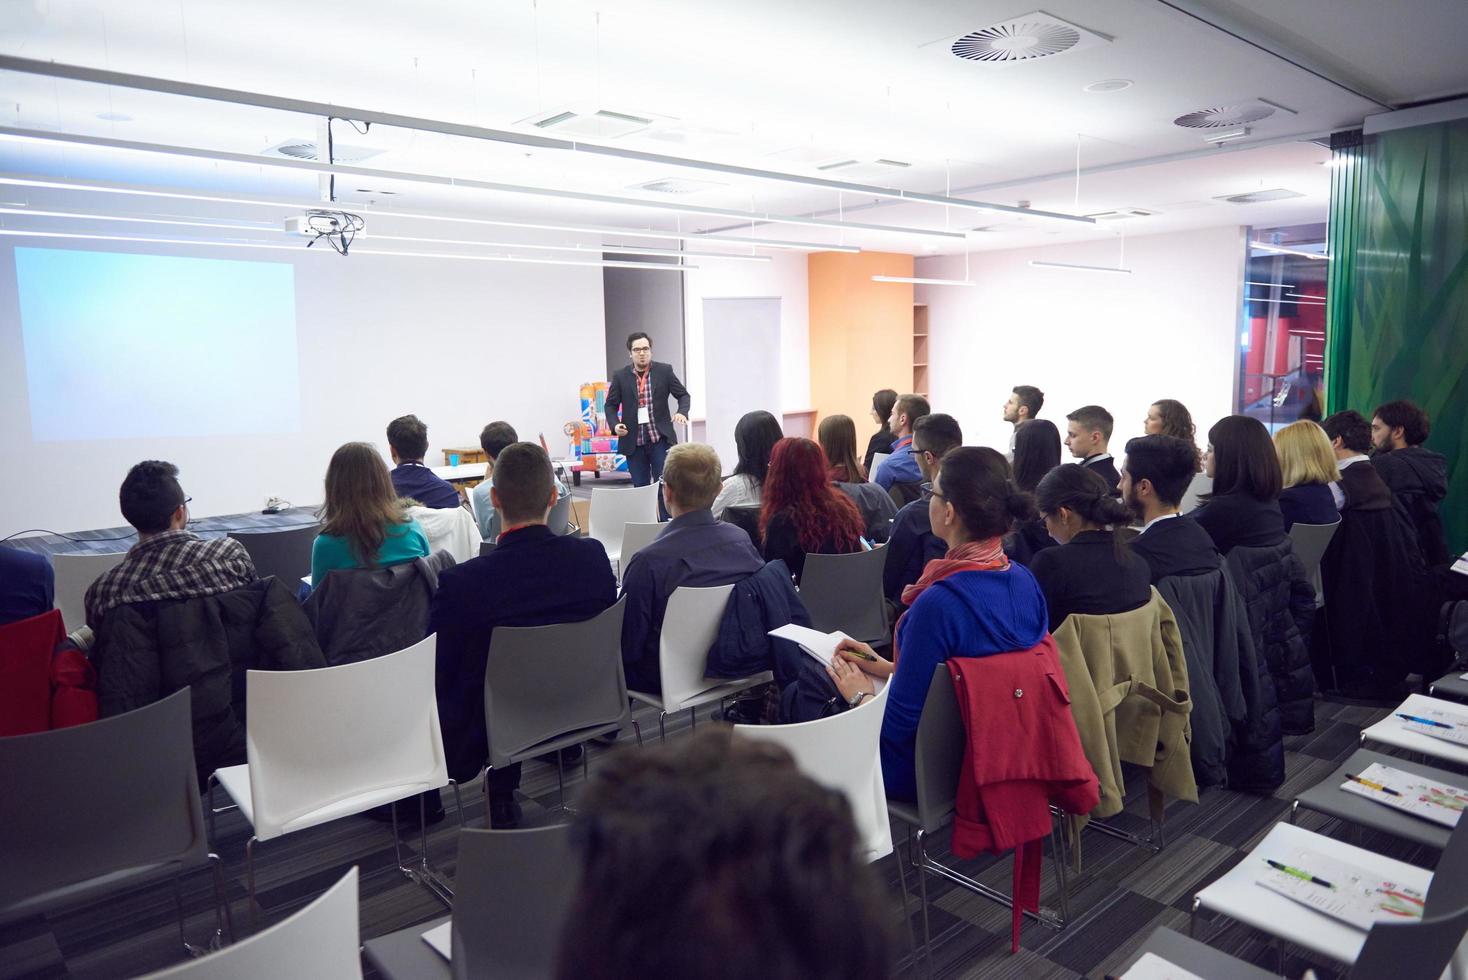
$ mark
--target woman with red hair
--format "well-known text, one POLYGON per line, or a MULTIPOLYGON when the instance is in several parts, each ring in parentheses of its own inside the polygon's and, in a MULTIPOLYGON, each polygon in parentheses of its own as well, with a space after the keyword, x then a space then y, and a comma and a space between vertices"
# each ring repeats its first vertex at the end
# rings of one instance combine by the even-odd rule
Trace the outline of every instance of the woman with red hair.
POLYGON ((764 542, 763 555, 766 560, 783 559, 798 585, 808 553, 831 554, 853 553, 862 549, 863 520, 855 504, 830 482, 828 462, 821 447, 810 439, 790 437, 780 439, 774 446, 762 492, 760 524, 764 542))

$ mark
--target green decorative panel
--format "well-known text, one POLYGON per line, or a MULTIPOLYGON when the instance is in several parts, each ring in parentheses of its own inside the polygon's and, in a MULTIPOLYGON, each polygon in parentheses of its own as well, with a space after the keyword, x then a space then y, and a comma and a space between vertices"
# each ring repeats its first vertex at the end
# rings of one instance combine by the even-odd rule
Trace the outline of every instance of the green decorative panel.
POLYGON ((1404 397, 1422 405, 1433 421, 1427 446, 1448 457, 1450 488, 1444 511, 1450 548, 1459 553, 1468 545, 1468 338, 1468 120, 1386 132, 1360 142, 1343 133, 1335 142, 1329 249, 1333 257, 1328 294, 1327 400, 1329 411, 1354 408, 1366 415, 1381 402, 1404 397))

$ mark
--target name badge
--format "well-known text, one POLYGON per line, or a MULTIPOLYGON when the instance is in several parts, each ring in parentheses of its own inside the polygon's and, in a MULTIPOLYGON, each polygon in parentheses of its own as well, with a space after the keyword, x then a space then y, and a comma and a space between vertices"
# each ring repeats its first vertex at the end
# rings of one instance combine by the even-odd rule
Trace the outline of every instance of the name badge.
POLYGON ((650 421, 650 411, 648 406, 639 406, 637 420, 639 425, 648 424, 650 421))

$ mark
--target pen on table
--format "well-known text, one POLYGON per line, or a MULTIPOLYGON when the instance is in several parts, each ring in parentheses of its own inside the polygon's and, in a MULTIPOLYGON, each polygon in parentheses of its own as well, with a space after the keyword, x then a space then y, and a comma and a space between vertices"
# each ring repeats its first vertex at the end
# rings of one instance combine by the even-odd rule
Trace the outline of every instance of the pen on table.
POLYGON ((1456 726, 1430 719, 1398 712, 1397 716, 1408 721, 1448 729, 1454 729, 1456 726))
POLYGON ((1289 866, 1271 859, 1266 859, 1267 864, 1273 868, 1294 877, 1329 888, 1334 889, 1334 885, 1303 870, 1289 866))
POLYGON ((1346 773, 1345 778, 1372 789, 1394 796, 1401 796, 1402 794, 1382 784, 1362 778, 1358 776, 1346 773))

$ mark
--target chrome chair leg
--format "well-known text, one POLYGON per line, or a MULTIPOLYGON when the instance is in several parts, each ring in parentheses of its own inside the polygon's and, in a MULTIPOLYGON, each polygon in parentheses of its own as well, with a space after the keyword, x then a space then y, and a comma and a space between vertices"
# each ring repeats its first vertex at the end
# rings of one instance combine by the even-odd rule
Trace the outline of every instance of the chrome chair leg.
POLYGON ((667 711, 660 711, 659 716, 659 731, 660 739, 665 741, 666 737, 665 723, 667 715, 667 711))
POLYGON ((925 831, 920 829, 910 839, 910 847, 916 846, 916 853, 914 862, 917 872, 922 910, 926 972, 930 977, 933 951, 929 913, 929 901, 926 883, 926 867, 927 861, 924 843, 925 831))
POLYGON ((1070 920, 1068 900, 1068 885, 1066 865, 1066 858, 1062 839, 1063 835, 1058 821, 1052 824, 1051 841, 1053 862, 1055 866, 1061 911, 1062 924, 1068 924, 1070 920))
POLYGON ((211 853, 208 857, 211 866, 216 905, 216 925, 221 937, 232 944, 236 938, 233 924, 231 907, 229 903, 222 859, 216 853, 211 853))
MULTIPOLYGON (((899 878, 903 899, 903 913, 905 926, 908 933, 913 966, 915 966, 918 958, 918 954, 912 922, 912 917, 909 908, 910 894, 907 882, 905 862, 901 849, 894 846, 893 856, 899 872, 899 878)), ((909 824, 908 832, 910 840, 911 830, 909 824)))
POLYGON ((253 849, 258 839, 252 834, 246 845, 245 853, 246 859, 247 885, 248 899, 251 918, 252 933, 258 933, 260 928, 259 919, 259 904, 257 899, 255 873, 253 858, 253 849))
POLYGON ((634 730, 634 734, 639 748, 644 747, 643 737, 641 731, 640 724, 636 719, 632 719, 632 723, 634 730))

